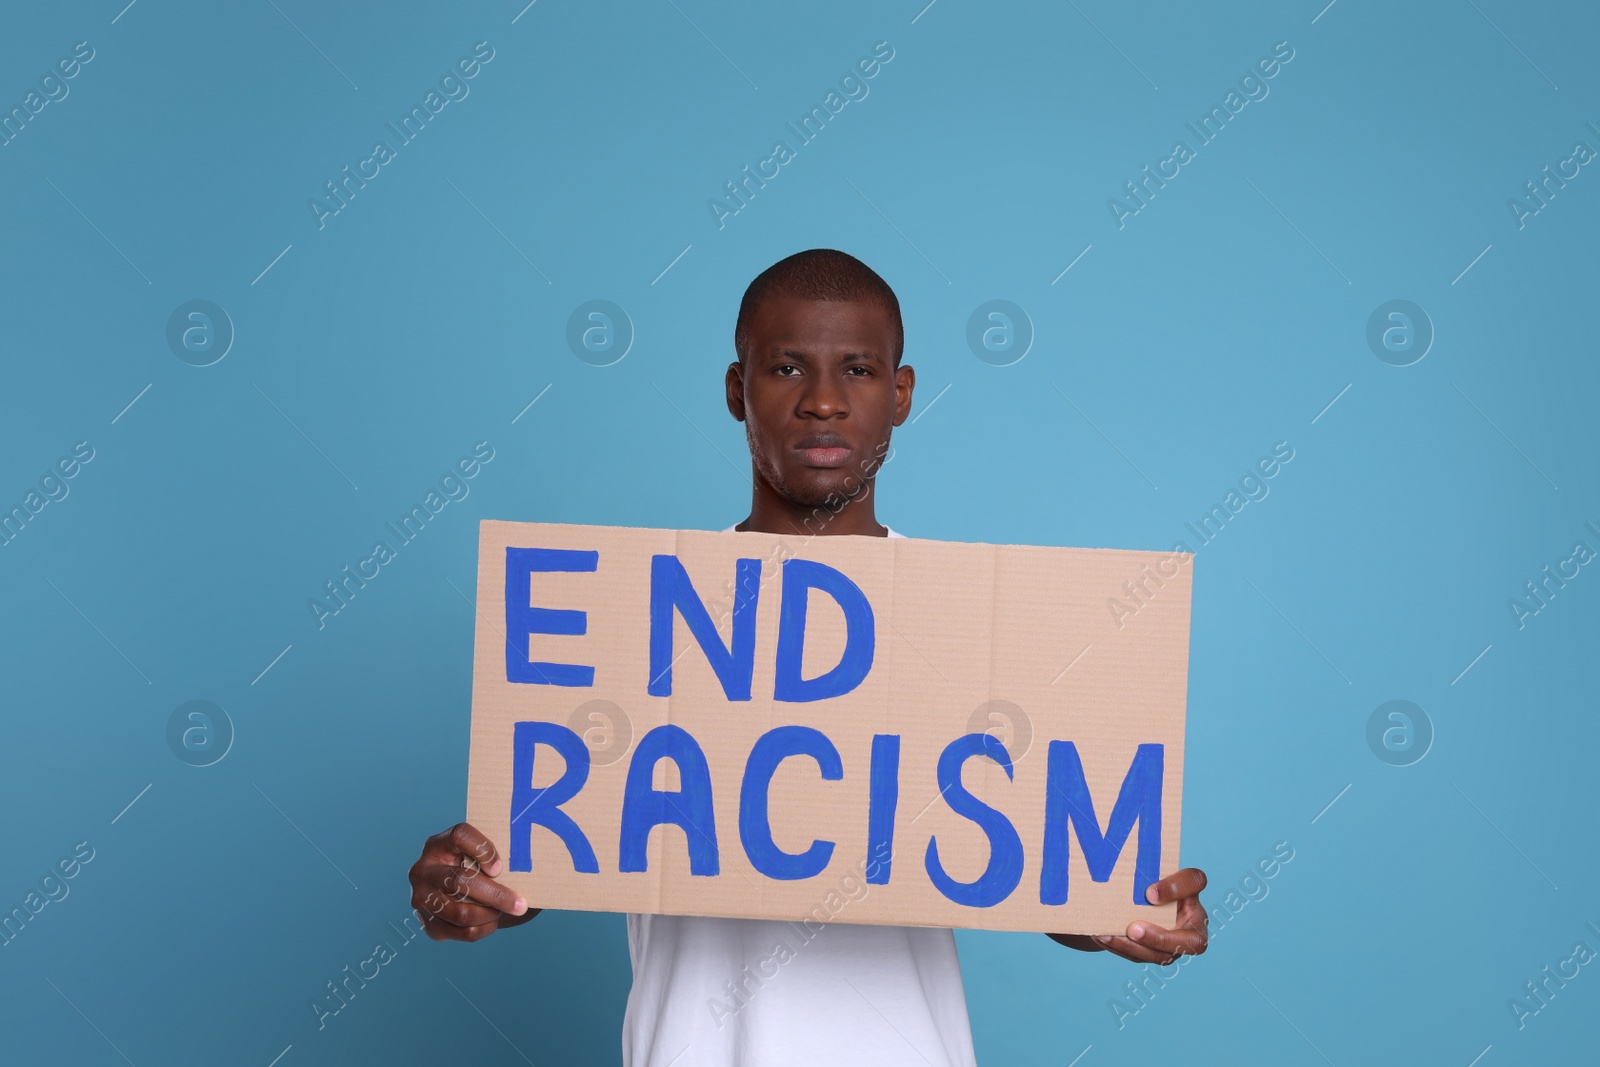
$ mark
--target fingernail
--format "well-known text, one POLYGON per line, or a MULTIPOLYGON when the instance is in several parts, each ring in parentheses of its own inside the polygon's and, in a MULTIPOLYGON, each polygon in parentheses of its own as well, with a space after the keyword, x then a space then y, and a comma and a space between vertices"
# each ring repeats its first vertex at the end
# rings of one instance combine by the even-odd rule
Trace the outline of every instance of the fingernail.
POLYGON ((1146 895, 1147 901, 1151 904, 1160 904, 1160 895, 1154 883, 1153 884, 1147 888, 1146 895))
POLYGON ((1138 939, 1144 937, 1146 927, 1140 923, 1133 923, 1129 929, 1129 936, 1134 939, 1138 939))
POLYGON ((1095 935, 1095 939, 1102 944, 1107 945, 1111 943, 1111 935, 1095 935))
POLYGON ((529 909, 525 900, 519 896, 514 903, 514 914, 519 915, 523 914, 529 909))
POLYGON ((486 872, 492 877, 496 877, 501 873, 502 861, 497 857, 490 865, 486 872))

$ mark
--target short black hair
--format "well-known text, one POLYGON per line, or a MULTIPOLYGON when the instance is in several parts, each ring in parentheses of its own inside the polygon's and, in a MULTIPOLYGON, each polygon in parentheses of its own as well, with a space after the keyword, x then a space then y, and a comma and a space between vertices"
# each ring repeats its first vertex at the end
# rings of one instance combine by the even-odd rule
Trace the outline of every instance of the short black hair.
POLYGON ((904 347, 904 333, 898 299, 889 285, 873 270, 854 256, 834 249, 811 249, 790 255, 767 268, 750 283, 742 298, 735 328, 735 345, 739 360, 744 363, 747 353, 749 322, 764 299, 779 297, 824 301, 874 301, 890 313, 895 329, 894 367, 899 367, 904 347))

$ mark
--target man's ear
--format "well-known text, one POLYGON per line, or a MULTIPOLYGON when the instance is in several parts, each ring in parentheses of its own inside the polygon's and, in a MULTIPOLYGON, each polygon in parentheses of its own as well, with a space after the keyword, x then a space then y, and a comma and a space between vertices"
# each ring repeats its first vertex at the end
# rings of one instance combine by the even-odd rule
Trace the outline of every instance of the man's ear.
POLYGON ((902 365, 895 370, 894 376, 896 396, 893 425, 897 427, 903 424, 910 413, 915 382, 915 371, 910 365, 902 365))
POLYGON ((729 412, 735 420, 741 423, 745 421, 746 413, 743 391, 743 371, 742 364, 736 360, 729 365, 725 378, 726 401, 729 412))

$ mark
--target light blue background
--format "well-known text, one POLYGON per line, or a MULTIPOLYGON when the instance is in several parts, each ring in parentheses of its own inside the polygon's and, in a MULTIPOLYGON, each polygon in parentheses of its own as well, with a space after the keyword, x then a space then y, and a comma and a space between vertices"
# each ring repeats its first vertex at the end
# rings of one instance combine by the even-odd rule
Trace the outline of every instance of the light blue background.
POLYGON ((1280 440, 1296 457, 1196 560, 1183 860, 1210 873, 1210 906, 1279 840, 1296 856, 1180 976, 1119 1030, 1107 1003, 1137 968, 1024 935, 958 934, 978 1054, 985 1063, 1114 1064, 1187 1054, 1189 1062, 1535 1064, 1593 1055, 1600 981, 1589 966, 1519 1031, 1507 1002, 1600 922, 1594 841, 1599 572, 1589 566, 1519 631, 1506 602, 1600 522, 1594 439, 1597 174, 1589 165, 1520 231, 1505 202, 1600 122, 1594 10, 1579 3, 1268 4, 822 4, 756 7, 693 0, 315 4, 302 0, 96 0, 8 9, 0 37, 0 104, 10 109, 80 39, 97 55, 0 156, 4 203, 0 501, 10 507, 79 439, 97 456, 0 554, 6 735, 0 749, 0 908, 11 909, 80 840, 97 856, 0 954, 0 1031, 15 1062, 323 1064, 471 1057, 494 1063, 614 1063, 629 971, 620 916, 557 913, 474 946, 415 941, 320 1033, 307 1003, 407 913, 406 871, 425 837, 463 815, 472 631, 468 604, 480 517, 714 529, 744 516, 749 493, 742 437, 720 398, 739 294, 760 268, 802 247, 839 246, 871 263, 900 293, 920 415, 897 434, 879 514, 904 533, 941 539, 1166 549, 1280 440), (318 631, 305 604, 481 438, 497 458, 347 609, 318 631), (496 58, 320 232, 305 204, 482 39, 496 58), (882 39, 896 58, 721 231, 705 204, 882 39), (1282 39, 1296 58, 1122 230, 1105 204, 1282 39), (638 334, 628 358, 602 369, 575 359, 563 339, 569 312, 593 297, 626 307, 638 334), (227 758, 205 769, 180 763, 164 740, 172 709, 198 697, 224 706, 238 733, 227 758), (224 361, 196 369, 167 350, 167 316, 196 297, 225 307, 238 336, 224 361), (1367 316, 1397 297, 1423 306, 1438 334, 1425 360, 1396 369, 1366 347, 1367 316), (1021 363, 990 367, 964 341, 972 309, 996 297, 1026 308, 1037 338, 1021 363), (1394 697, 1425 708, 1437 737, 1421 763, 1393 768, 1367 748, 1367 716, 1394 697))

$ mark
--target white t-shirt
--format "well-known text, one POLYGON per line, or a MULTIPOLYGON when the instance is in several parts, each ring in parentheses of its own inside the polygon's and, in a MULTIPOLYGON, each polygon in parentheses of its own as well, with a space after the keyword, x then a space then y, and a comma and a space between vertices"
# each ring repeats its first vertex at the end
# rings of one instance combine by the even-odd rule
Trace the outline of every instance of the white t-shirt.
MULTIPOLYGON (((973 1067, 975 1062, 963 985, 952 930, 932 928, 633 914, 627 916, 633 979, 623 1026, 623 1067, 782 1067, 825 1063, 833 1067, 973 1067)), ((848 916, 848 897, 845 902, 835 914, 848 916)))

